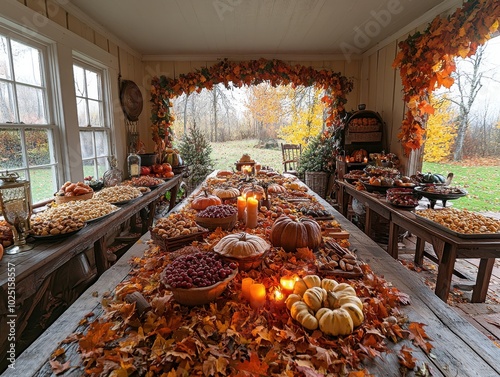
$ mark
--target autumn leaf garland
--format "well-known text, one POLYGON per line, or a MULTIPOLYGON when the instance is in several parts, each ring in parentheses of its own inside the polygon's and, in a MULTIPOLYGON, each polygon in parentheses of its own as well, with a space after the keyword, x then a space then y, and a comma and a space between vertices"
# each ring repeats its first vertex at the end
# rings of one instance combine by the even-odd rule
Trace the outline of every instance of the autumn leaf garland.
POLYGON ((205 88, 211 90, 215 84, 223 83, 227 88, 231 82, 234 87, 241 87, 245 85, 256 85, 268 80, 272 86, 286 85, 299 86, 313 86, 325 90, 327 94, 321 99, 327 106, 328 115, 325 123, 329 126, 334 125, 338 115, 343 113, 347 94, 353 90, 353 81, 338 73, 324 69, 319 70, 309 67, 298 65, 292 66, 281 60, 271 60, 263 59, 240 62, 232 62, 225 59, 210 67, 198 69, 193 72, 179 75, 177 79, 164 76, 152 78, 151 95, 152 110, 151 115, 153 141, 158 145, 169 146, 172 141, 171 126, 174 120, 171 110, 172 105, 171 100, 177 96, 199 92, 205 88))
POLYGON ((432 21, 424 32, 417 32, 409 36, 406 40, 399 43, 400 50, 392 66, 399 69, 403 87, 403 98, 407 105, 407 110, 398 136, 407 155, 413 150, 421 148, 425 135, 425 126, 428 115, 434 113, 434 108, 429 102, 429 96, 435 90, 442 87, 450 88, 455 83, 451 75, 456 69, 454 59, 459 56, 465 58, 474 55, 479 45, 484 44, 499 27, 500 13, 500 3, 496 0, 470 0, 465 2, 462 8, 458 8, 451 16, 445 17, 438 16, 432 21))

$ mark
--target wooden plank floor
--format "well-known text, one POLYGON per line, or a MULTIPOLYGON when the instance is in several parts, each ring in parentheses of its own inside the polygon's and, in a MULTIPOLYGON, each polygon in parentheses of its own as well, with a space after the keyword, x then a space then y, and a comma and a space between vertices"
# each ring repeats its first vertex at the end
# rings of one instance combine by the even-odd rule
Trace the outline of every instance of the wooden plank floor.
MULTIPOLYGON (((479 259, 458 259, 454 268, 466 277, 465 279, 454 275, 452 279, 452 290, 447 303, 454 308, 458 314, 468 321, 490 339, 500 348, 500 259, 497 259, 494 266, 489 286, 487 298, 485 303, 470 303, 472 291, 479 263, 479 259)), ((429 259, 425 258, 423 267, 415 266, 413 262, 414 258, 415 246, 416 238, 410 236, 402 240, 399 245, 399 261, 409 269, 414 271, 425 283, 429 288, 430 292, 434 292, 437 273, 437 265, 429 259)), ((426 251, 434 255, 432 245, 425 244, 426 251)))

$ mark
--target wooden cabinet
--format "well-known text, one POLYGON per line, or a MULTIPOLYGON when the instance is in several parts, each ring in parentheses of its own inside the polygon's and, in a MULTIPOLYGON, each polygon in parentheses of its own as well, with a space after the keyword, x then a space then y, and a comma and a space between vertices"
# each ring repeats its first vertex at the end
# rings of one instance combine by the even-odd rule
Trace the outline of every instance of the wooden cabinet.
POLYGON ((351 155, 353 151, 363 149, 370 153, 376 153, 380 152, 384 149, 383 142, 384 122, 378 113, 370 110, 364 110, 351 113, 348 114, 345 120, 343 142, 344 140, 344 150, 346 155, 351 155))

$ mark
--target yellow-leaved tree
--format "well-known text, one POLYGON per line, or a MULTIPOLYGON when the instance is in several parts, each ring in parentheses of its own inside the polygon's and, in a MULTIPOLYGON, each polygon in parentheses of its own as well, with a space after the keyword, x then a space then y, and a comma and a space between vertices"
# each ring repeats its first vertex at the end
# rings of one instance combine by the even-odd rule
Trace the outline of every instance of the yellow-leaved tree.
POLYGON ((451 101, 445 95, 438 97, 431 97, 431 102, 435 109, 434 114, 429 116, 427 123, 426 134, 426 138, 424 150, 424 161, 429 162, 440 162, 448 159, 453 153, 452 149, 457 135, 457 125, 455 122, 457 115, 456 111, 453 109, 451 101))
POLYGON ((248 96, 245 104, 248 112, 254 122, 254 134, 261 140, 268 138, 275 138, 278 127, 283 122, 284 112, 282 103, 286 95, 287 87, 280 86, 276 87, 271 86, 268 81, 257 85, 251 86, 248 91, 248 96))
POLYGON ((306 145, 311 138, 319 134, 323 126, 323 116, 325 108, 321 98, 324 92, 313 87, 299 87, 294 90, 293 89, 288 93, 290 98, 290 122, 280 127, 278 131, 278 136, 283 139, 288 143, 306 145))

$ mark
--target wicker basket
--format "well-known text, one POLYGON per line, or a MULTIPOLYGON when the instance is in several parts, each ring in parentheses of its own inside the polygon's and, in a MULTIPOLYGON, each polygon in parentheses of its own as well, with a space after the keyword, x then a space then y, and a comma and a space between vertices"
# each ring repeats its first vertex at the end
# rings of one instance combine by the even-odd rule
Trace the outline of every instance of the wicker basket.
POLYGON ((320 197, 325 198, 329 178, 329 174, 325 172, 309 172, 305 171, 305 182, 308 187, 313 191, 319 195, 320 197))
POLYGON ((92 198, 94 194, 95 193, 91 192, 90 193, 82 195, 74 196, 63 196, 55 195, 55 202, 59 204, 68 202, 73 201, 87 200, 92 198))
POLYGON ((235 213, 231 216, 220 218, 211 218, 195 216, 195 220, 197 224, 212 231, 219 227, 224 230, 232 230, 236 223, 238 214, 235 213))
POLYGON ((202 241, 204 236, 209 233, 209 230, 205 228, 199 227, 199 231, 195 233, 190 234, 177 237, 169 238, 164 238, 153 232, 151 228, 150 229, 151 238, 156 245, 163 251, 170 252, 174 251, 186 245, 190 244, 194 241, 202 241))
MULTIPOLYGON (((232 274, 225 279, 211 286, 199 288, 173 288, 165 284, 166 288, 171 291, 175 300, 182 305, 191 306, 203 305, 213 301, 219 297, 224 291, 228 285, 238 273, 238 269, 235 269, 232 274)), ((161 281, 164 281, 163 276, 161 281)))

